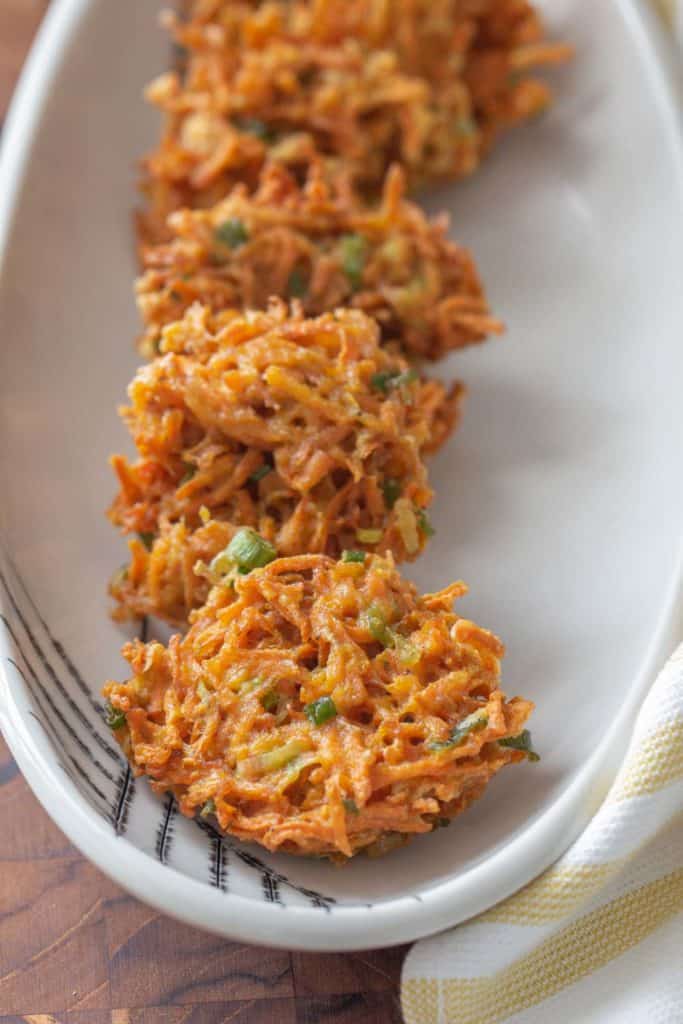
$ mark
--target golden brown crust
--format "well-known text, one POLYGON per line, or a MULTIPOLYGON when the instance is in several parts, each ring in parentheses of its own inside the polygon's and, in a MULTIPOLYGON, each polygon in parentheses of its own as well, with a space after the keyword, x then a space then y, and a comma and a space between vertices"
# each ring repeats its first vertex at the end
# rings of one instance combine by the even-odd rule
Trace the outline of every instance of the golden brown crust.
POLYGON ((186 72, 164 74, 149 87, 148 98, 165 112, 165 127, 160 145, 145 161, 149 205, 141 225, 146 238, 165 238, 167 215, 177 208, 213 206, 240 181, 254 189, 262 165, 269 159, 302 174, 319 155, 325 158, 330 175, 340 174, 372 192, 379 189, 391 162, 401 162, 412 184, 442 178, 458 178, 473 172, 502 129, 544 110, 551 96, 547 85, 528 74, 536 67, 566 59, 568 47, 546 44, 538 15, 526 0, 388 0, 247 3, 214 1, 194 4, 188 22, 168 21, 179 44, 187 49, 186 72))
POLYGON ((264 172, 254 195, 243 185, 235 188, 228 197, 209 210, 182 210, 169 219, 172 241, 141 247, 143 274, 137 285, 138 304, 146 329, 140 349, 148 359, 156 353, 163 326, 180 318, 189 306, 198 301, 216 311, 228 308, 265 309, 272 296, 290 300, 295 290, 307 316, 315 316, 342 306, 360 309, 377 319, 384 337, 399 343, 406 355, 434 359, 502 330, 502 324, 492 317, 470 252, 446 238, 447 221, 443 217, 430 222, 416 205, 404 199, 403 173, 395 166, 386 180, 381 204, 367 207, 350 190, 328 184, 318 165, 303 189, 282 166, 272 165, 264 172))
POLYGON ((212 590, 205 606, 193 614, 191 630, 184 638, 174 637, 167 649, 158 643, 127 645, 123 652, 133 668, 133 678, 125 684, 109 683, 104 690, 114 709, 126 717, 115 733, 136 772, 148 775, 157 791, 172 791, 183 814, 210 813, 229 834, 287 852, 348 857, 362 848, 378 853, 449 820, 476 798, 499 769, 526 756, 497 742, 520 734, 533 705, 520 699, 507 700, 499 687, 499 660, 504 650, 496 637, 450 611, 453 600, 467 589, 461 583, 422 598, 387 559, 368 556, 362 565, 310 555, 281 559, 212 590))
POLYGON ((226 529, 204 529, 193 545, 191 537, 211 520, 234 526, 253 526, 284 555, 323 552, 336 557, 346 548, 359 547, 378 552, 391 551, 400 561, 418 555, 428 534, 422 512, 432 499, 422 455, 438 446, 456 421, 462 390, 457 384, 449 392, 439 381, 421 379, 391 347, 380 347, 378 325, 359 311, 340 310, 310 321, 278 304, 268 313, 238 314, 231 310, 214 316, 201 306, 192 307, 182 320, 164 329, 161 355, 139 371, 130 388, 131 405, 122 411, 140 455, 136 463, 117 455, 112 460, 121 487, 109 516, 124 532, 145 534, 151 553, 135 542, 128 575, 113 586, 123 614, 137 615, 144 609, 179 624, 205 593, 189 579, 188 546, 212 558, 225 545, 226 529))

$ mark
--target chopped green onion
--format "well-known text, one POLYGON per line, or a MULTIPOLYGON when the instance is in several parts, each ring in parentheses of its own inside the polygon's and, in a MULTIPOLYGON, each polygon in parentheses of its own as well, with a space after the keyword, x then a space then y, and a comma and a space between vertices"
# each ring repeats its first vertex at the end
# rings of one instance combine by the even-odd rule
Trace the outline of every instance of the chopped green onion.
POLYGON ((393 384, 392 383, 398 375, 397 373, 389 371, 375 372, 371 377, 370 382, 373 389, 377 390, 386 395, 393 384))
POLYGON ((298 740, 293 739, 284 745, 256 756, 255 765, 256 769, 262 772, 267 772, 274 771, 286 766, 298 756, 309 749, 307 745, 298 740))
POLYGON ((428 744, 428 748, 435 751, 439 751, 458 746, 462 743, 464 739, 472 733, 484 729, 488 723, 488 715, 484 712, 475 711, 462 720, 453 730, 448 740, 444 741, 435 741, 428 744))
POLYGON ((376 544, 381 540, 383 532, 381 529, 371 528, 360 528, 356 530, 356 539, 362 543, 369 544, 376 544))
POLYGON ((272 471, 272 467, 268 464, 264 464, 254 471, 250 475, 248 479, 252 482, 258 482, 266 476, 272 471))
POLYGON ((148 551, 151 551, 154 541, 156 535, 152 532, 139 532, 137 535, 140 541, 148 551))
POLYGON ((257 676, 230 682, 230 687, 233 691, 242 694, 251 692, 263 684, 265 681, 262 677, 257 676))
POLYGON ((365 239, 357 234, 347 234, 341 238, 341 249, 342 267, 354 291, 361 288, 366 256, 367 243, 365 239))
POLYGON ((469 138, 476 134, 476 126, 472 118, 464 116, 457 118, 455 123, 456 135, 462 138, 469 138))
POLYGON ((266 123, 259 119, 252 117, 247 117, 240 119, 237 123, 239 129, 258 138, 262 141, 267 142, 272 142, 275 136, 273 132, 266 123))
POLYGON ((229 218, 215 229, 214 236, 217 241, 231 249, 237 249, 248 241, 249 235, 245 226, 239 218, 229 218))
POLYGON ((401 388, 410 385, 419 379, 419 373, 414 369, 410 369, 400 374, 399 374, 393 384, 394 388, 401 388))
POLYGON ((422 508, 416 509, 416 517, 418 526, 420 530, 426 537, 430 538, 434 536, 436 532, 434 528, 431 524, 428 517, 427 511, 422 508))
POLYGON ((508 737, 498 741, 499 745, 524 752, 530 762, 536 762, 540 761, 540 757, 532 748, 532 741, 530 731, 526 729, 516 737, 508 737))
MULTIPOLYGON (((420 649, 407 638, 395 632, 387 623, 384 613, 378 604, 373 603, 368 608, 365 614, 365 623, 373 639, 380 643, 386 648, 393 648, 399 661, 407 667, 413 667, 419 662, 421 655, 420 649)), ((385 668, 390 668, 390 664, 385 664, 385 668)))
POLYGON ((320 726, 337 715, 337 709, 333 699, 328 696, 324 696, 304 706, 304 712, 313 725, 320 726))
POLYGON ((183 485, 191 480, 195 475, 197 471, 197 466, 193 464, 187 463, 183 463, 186 467, 185 471, 180 481, 180 485, 183 485))
POLYGON ((366 558, 366 553, 361 550, 350 549, 342 552, 341 561, 345 563, 364 563, 366 558))
POLYGON ((290 274, 287 283, 287 293, 289 297, 296 298, 301 298, 306 294, 308 287, 308 276, 301 267, 295 267, 290 274))
POLYGON ((414 555, 420 548, 420 539, 415 511, 413 506, 409 499, 401 497, 396 501, 394 511, 397 527, 405 548, 408 555, 414 555))
POLYGON ((402 665, 411 668, 415 666, 419 663, 421 656, 421 652, 419 648, 412 643, 406 638, 398 634, 394 634, 394 644, 398 659, 402 665))
POLYGON ((215 555, 210 563, 208 568, 210 576, 212 582, 218 582, 224 577, 228 575, 233 571, 234 567, 232 560, 228 554, 227 548, 215 555))
POLYGON ((388 625, 384 614, 381 608, 376 603, 372 603, 368 608, 365 614, 365 620, 367 628, 374 640, 380 643, 386 648, 394 646, 395 640, 395 635, 388 625))
POLYGON ((342 802, 343 802, 344 807, 348 813, 356 815, 360 813, 359 809, 355 801, 351 798, 343 798, 342 802))
POLYGON ((409 385, 419 378, 416 370, 411 369, 404 372, 394 371, 382 371, 372 375, 370 381, 372 388, 379 391, 387 396, 391 390, 402 388, 409 385))
POLYGON ((170 297, 173 301, 178 302, 182 301, 183 297, 181 293, 174 289, 170 290, 170 297))
POLYGON ((204 804, 201 809, 200 813, 200 817, 205 818, 211 815, 215 815, 216 811, 216 806, 214 798, 209 798, 204 804))
POLYGON ((238 530, 225 550, 225 554, 237 567, 241 573, 246 574, 254 569, 264 567, 277 558, 277 552, 273 545, 260 536, 255 530, 247 527, 238 530))
POLYGON ((277 710, 279 703, 279 695, 277 691, 273 690, 269 690, 264 694, 263 694, 260 701, 261 705, 266 712, 272 713, 277 710))
POLYGON ((115 707, 107 700, 105 703, 105 720, 108 727, 115 731, 123 727, 126 723, 126 713, 115 707))
POLYGON ((388 478, 383 483, 382 487, 385 504, 390 510, 394 506, 401 493, 401 484, 395 479, 388 478))

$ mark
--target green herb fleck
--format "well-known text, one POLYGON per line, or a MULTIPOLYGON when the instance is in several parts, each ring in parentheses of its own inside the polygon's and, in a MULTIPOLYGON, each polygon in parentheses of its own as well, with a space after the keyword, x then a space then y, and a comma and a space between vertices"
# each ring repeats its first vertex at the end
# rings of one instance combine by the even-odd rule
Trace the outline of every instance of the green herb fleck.
POLYGON ((279 694, 274 690, 269 690, 264 694, 263 694, 260 700, 261 705, 266 712, 273 713, 277 710, 279 703, 279 694))
POLYGON ((184 463, 186 468, 184 473, 180 481, 181 486, 190 481, 195 475, 197 471, 197 466, 193 464, 188 463, 184 463))
POLYGON ((107 700, 105 703, 105 720, 108 727, 112 730, 116 731, 126 725, 126 713, 115 707, 107 700))
MULTIPOLYGON (((244 679, 236 684, 237 691, 243 694, 251 692, 261 686, 265 681, 262 677, 258 676, 244 679)), ((230 688, 235 689, 234 683, 230 688)))
POLYGON ((320 726, 337 715, 337 711, 336 706, 332 698, 328 696, 324 696, 304 706, 304 712, 313 725, 320 726))
POLYGON ((536 762, 540 761, 540 757, 532 748, 532 740, 530 731, 526 729, 516 737, 508 737, 498 741, 499 745, 524 752, 530 762, 536 762))
POLYGON ((254 569, 264 567, 277 558, 277 552, 273 545, 260 536, 255 530, 247 527, 239 529, 225 550, 226 557, 236 565, 241 573, 246 574, 254 569))
POLYGON ((343 798, 343 803, 344 807, 348 813, 356 815, 360 813, 359 809, 355 801, 351 798, 343 798))
POLYGON ((385 504, 388 509, 392 508, 401 494, 401 485, 397 480, 389 478, 383 482, 382 488, 385 504))
POLYGON ((444 741, 435 741, 428 744, 429 750, 439 751, 459 746, 467 736, 474 732, 484 729, 488 723, 488 716, 485 712, 475 711, 462 720, 453 730, 448 740, 444 741))
POLYGON ((308 276, 301 267, 295 267, 290 274, 287 283, 287 293, 290 298, 300 298, 304 297, 308 289, 308 276))
POLYGON ((275 139, 275 134, 264 121, 251 117, 247 117, 240 119, 237 123, 239 129, 258 138, 264 142, 271 142, 275 139))
POLYGON ((270 473, 272 471, 272 467, 268 464, 264 464, 249 475, 249 481, 257 483, 270 473))
POLYGON ((384 613, 378 604, 373 602, 368 608, 365 614, 365 620, 367 628, 374 640, 380 643, 386 648, 393 647, 395 642, 395 635, 387 623, 384 613))
POLYGON ((383 371, 373 374, 370 379, 371 387, 387 396, 392 390, 403 388, 411 384, 418 379, 418 374, 416 370, 412 369, 403 372, 395 371, 383 371))
POLYGON ((341 561, 345 563, 365 563, 366 555, 365 551, 352 549, 343 551, 341 558, 341 561))
POLYGON ((155 534, 151 532, 139 532, 137 535, 140 541, 148 551, 151 551, 155 538, 155 534))
POLYGON ((214 236, 217 241, 231 249, 237 249, 248 241, 249 235, 245 226, 241 220, 237 218, 229 218, 215 229, 214 236))
POLYGON ((416 510, 416 518, 418 526, 423 535, 429 538, 433 537, 436 532, 434 528, 431 524, 428 517, 427 510, 420 508, 416 510))
POLYGON ((359 234, 347 234, 341 238, 341 257, 343 269, 354 291, 359 290, 362 284, 364 265, 365 267, 367 245, 366 240, 359 234))

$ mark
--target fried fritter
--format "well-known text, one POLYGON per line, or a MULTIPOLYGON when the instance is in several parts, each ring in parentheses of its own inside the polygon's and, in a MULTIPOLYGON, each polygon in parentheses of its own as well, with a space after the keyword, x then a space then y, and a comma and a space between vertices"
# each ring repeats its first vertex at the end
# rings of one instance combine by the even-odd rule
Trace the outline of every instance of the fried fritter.
POLYGON ((132 642, 123 649, 134 676, 127 682, 106 684, 110 723, 136 773, 147 775, 156 791, 173 793, 183 815, 208 817, 230 835, 290 853, 347 858, 361 850, 379 854, 448 822, 481 795, 492 776, 507 764, 534 757, 524 725, 534 705, 520 698, 508 700, 499 688, 502 645, 494 635, 457 615, 450 608, 467 587, 457 583, 436 594, 422 596, 396 572, 392 560, 350 552, 339 561, 313 555, 278 559, 243 576, 236 572, 213 589, 205 606, 194 613, 186 637, 174 636, 169 644, 132 642))
POLYGON ((336 557, 347 547, 394 553, 398 560, 412 559, 420 552, 430 532, 425 510, 432 498, 423 458, 441 444, 456 422, 463 387, 423 378, 390 346, 381 347, 378 324, 359 311, 342 310, 309 320, 278 303, 267 313, 211 312, 193 305, 182 320, 163 329, 160 356, 139 370, 129 390, 131 405, 122 411, 139 452, 138 461, 112 457, 121 487, 109 518, 126 533, 138 533, 141 539, 131 541, 132 565, 111 586, 122 616, 152 614, 182 625, 190 609, 204 600, 209 584, 193 578, 195 556, 208 561, 218 555, 238 526, 253 526, 284 555, 323 553, 336 557))
POLYGON ((166 237, 166 216, 180 207, 211 207, 241 182, 254 189, 265 160, 281 163, 301 175, 320 156, 326 158, 330 176, 342 175, 369 193, 378 192, 391 162, 403 165, 411 185, 472 174, 502 129, 542 112, 551 100, 548 86, 529 74, 538 66, 567 59, 568 47, 545 43, 539 16, 526 0, 436 0, 351 0, 250 3, 229 0, 195 3, 188 20, 166 19, 177 42, 188 52, 184 72, 167 72, 150 85, 147 97, 165 113, 165 126, 159 147, 145 160, 145 189, 150 203, 141 221, 142 236, 155 240, 166 237))
POLYGON ((143 274, 137 285, 138 304, 146 329, 140 349, 148 359, 157 352, 162 327, 181 317, 196 300, 216 311, 228 308, 264 309, 271 297, 299 298, 306 314, 312 317, 344 305, 362 310, 377 319, 384 337, 399 343, 406 356, 434 358, 503 330, 500 322, 492 317, 470 252, 447 239, 445 217, 430 222, 416 205, 403 199, 403 174, 396 166, 387 178, 381 204, 369 208, 350 192, 329 186, 318 168, 302 189, 285 169, 274 164, 264 172, 255 195, 242 185, 209 211, 179 211, 170 217, 173 241, 142 247, 143 274))

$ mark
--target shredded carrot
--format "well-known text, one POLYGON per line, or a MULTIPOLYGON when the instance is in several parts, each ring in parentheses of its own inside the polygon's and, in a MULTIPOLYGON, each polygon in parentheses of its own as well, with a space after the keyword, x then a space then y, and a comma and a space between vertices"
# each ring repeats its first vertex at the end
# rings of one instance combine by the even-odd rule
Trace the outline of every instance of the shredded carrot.
POLYGON ((291 281, 299 280, 298 296, 307 315, 318 315, 343 305, 362 310, 377 319, 385 339, 399 343, 407 356, 436 358, 502 330, 502 325, 490 313, 474 263, 468 251, 446 239, 446 218, 430 222, 416 205, 404 200, 404 173, 395 166, 385 181, 382 202, 368 207, 349 190, 326 183, 320 165, 314 167, 305 188, 301 188, 284 168, 272 164, 262 175, 255 195, 242 184, 210 210, 183 210, 170 216, 171 241, 141 247, 144 273, 137 285, 138 304, 146 327, 140 351, 149 358, 157 352, 163 326, 180 318, 195 300, 217 311, 228 308, 264 309, 271 297, 292 298, 291 281))
POLYGON ((214 316, 204 307, 192 306, 182 320, 163 329, 160 356, 139 371, 129 390, 131 405, 122 411, 140 455, 136 463, 117 455, 112 460, 121 486, 109 516, 124 532, 149 535, 147 547, 134 540, 128 574, 118 574, 113 590, 121 615, 155 614, 179 624, 206 595, 207 585, 194 579, 188 557, 210 560, 226 545, 237 526, 253 526, 283 554, 321 552, 337 557, 345 547, 393 552, 398 559, 413 558, 424 545, 428 534, 419 527, 419 517, 432 498, 423 459, 450 432, 457 418, 462 389, 457 385, 448 390, 438 381, 420 378, 392 346, 380 346, 378 325, 359 311, 341 310, 310 320, 278 303, 267 313, 239 314, 230 310, 214 316), (417 540, 413 545, 405 527, 410 520, 417 540))
POLYGON ((390 163, 401 162, 412 185, 441 178, 458 178, 474 172, 502 129, 542 112, 552 99, 548 85, 529 74, 538 67, 567 59, 567 46, 545 42, 540 18, 527 0, 329 0, 257 3, 198 0, 184 22, 170 15, 167 24, 186 55, 183 70, 164 74, 149 87, 148 98, 164 112, 165 126, 160 146, 145 160, 145 189, 150 203, 141 219, 141 233, 150 240, 166 237, 166 217, 180 207, 211 207, 241 181, 253 189, 267 158, 302 174, 321 155, 331 176, 348 178, 370 192, 379 190, 390 163))
POLYGON ((520 734, 533 706, 525 699, 507 699, 499 687, 502 644, 491 634, 449 610, 460 584, 426 601, 397 572, 391 560, 369 555, 362 564, 309 555, 280 559, 213 589, 184 638, 174 637, 169 645, 132 643, 123 650, 134 672, 128 683, 108 683, 104 694, 127 721, 115 733, 136 772, 148 776, 157 791, 171 791, 184 815, 210 814, 222 829, 241 839, 257 841, 272 850, 346 858, 360 850, 380 854, 415 835, 446 824, 482 793, 490 779, 505 765, 523 760, 527 754, 498 742, 520 734))

